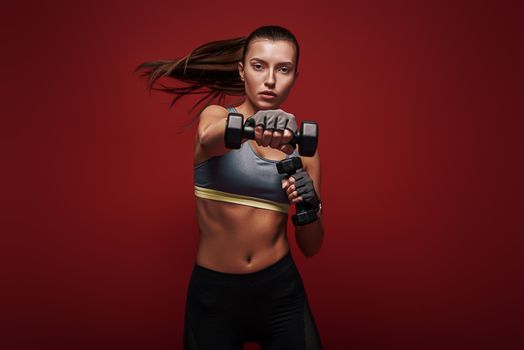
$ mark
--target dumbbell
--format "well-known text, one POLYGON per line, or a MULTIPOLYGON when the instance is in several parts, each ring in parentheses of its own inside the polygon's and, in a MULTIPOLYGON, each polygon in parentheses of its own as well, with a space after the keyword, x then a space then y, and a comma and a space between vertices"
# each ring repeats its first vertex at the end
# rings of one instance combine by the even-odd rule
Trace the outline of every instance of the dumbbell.
MULTIPOLYGON (((316 207, 315 209, 309 203, 301 201, 296 203, 296 213, 292 217, 292 221, 295 226, 302 226, 318 220, 316 207)), ((286 174, 286 179, 295 174, 297 170, 303 167, 300 157, 291 157, 280 161, 276 164, 278 173, 282 174, 286 174)))
MULTIPOLYGON (((255 129, 252 125, 247 125, 243 123, 244 118, 242 114, 233 112, 228 114, 226 122, 226 128, 224 136, 225 146, 228 148, 239 149, 243 139, 255 139, 255 129)), ((303 156, 307 156, 311 157, 315 154, 318 142, 318 124, 314 121, 303 121, 301 124, 300 130, 295 134, 289 144, 295 149, 297 144, 299 147, 299 154, 303 156)))

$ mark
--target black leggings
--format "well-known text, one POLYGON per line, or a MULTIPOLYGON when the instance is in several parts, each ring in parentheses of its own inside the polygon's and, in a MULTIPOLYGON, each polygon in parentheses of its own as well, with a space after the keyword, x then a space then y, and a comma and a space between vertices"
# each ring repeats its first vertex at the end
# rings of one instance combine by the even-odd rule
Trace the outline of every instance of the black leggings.
POLYGON ((290 252, 275 263, 261 270, 246 274, 230 274, 209 269, 195 264, 189 283, 185 310, 184 341, 184 350, 241 350, 246 342, 258 343, 262 350, 284 349, 289 350, 320 350, 322 346, 314 319, 311 313, 302 280, 290 252))

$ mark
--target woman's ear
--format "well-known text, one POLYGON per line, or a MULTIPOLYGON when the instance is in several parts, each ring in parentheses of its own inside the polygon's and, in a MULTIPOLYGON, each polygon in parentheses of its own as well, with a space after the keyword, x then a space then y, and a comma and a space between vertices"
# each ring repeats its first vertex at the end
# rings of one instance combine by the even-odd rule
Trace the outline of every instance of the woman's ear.
POLYGON ((244 67, 242 62, 240 60, 238 63, 238 69, 241 80, 244 81, 244 67))

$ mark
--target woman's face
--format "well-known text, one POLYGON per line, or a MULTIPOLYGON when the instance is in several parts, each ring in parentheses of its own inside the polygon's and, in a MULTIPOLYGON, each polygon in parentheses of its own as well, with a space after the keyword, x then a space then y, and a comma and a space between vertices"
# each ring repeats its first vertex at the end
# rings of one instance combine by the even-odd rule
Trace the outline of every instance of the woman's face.
POLYGON ((240 61, 238 67, 241 78, 245 83, 245 90, 247 96, 255 107, 263 110, 276 108, 286 99, 298 76, 298 72, 295 74, 295 52, 294 45, 289 41, 282 40, 274 41, 267 39, 256 39, 250 43, 250 46, 245 56, 244 63, 240 61), (264 94, 264 92, 274 93, 274 96, 264 94))

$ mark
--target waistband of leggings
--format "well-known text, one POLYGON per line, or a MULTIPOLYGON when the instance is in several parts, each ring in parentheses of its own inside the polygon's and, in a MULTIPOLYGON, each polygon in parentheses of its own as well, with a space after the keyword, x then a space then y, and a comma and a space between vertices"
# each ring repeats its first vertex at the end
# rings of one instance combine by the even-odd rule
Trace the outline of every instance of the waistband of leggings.
POLYGON ((274 263, 260 270, 253 272, 236 274, 238 273, 227 273, 214 270, 195 264, 194 267, 194 271, 198 276, 209 280, 220 281, 239 282, 258 281, 258 282, 270 280, 277 277, 282 273, 295 266, 295 264, 290 251, 275 263, 274 263))

